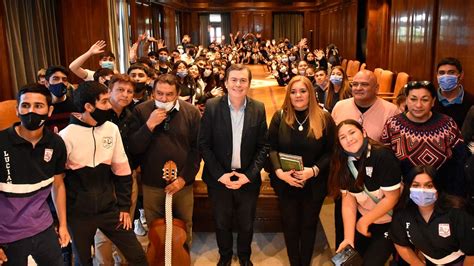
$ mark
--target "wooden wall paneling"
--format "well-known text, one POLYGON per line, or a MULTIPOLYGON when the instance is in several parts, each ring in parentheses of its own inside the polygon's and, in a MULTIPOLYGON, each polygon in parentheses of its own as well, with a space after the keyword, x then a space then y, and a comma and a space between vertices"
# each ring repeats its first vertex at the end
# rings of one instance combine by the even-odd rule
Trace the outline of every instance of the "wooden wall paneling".
MULTIPOLYGON (((386 69, 388 66, 388 56, 390 33, 390 9, 388 0, 369 0, 367 7, 367 31, 366 54, 366 63, 369 69, 373 70, 378 67, 386 69)), ((404 2, 402 1, 393 1, 396 2, 404 2)))
POLYGON ((464 73, 464 89, 469 91, 474 94, 474 63, 474 33, 472 29, 474 29, 474 18, 471 11, 474 10, 474 1, 457 1, 439 0, 438 14, 437 19, 438 25, 437 29, 435 58, 432 69, 433 76, 433 80, 436 80, 435 69, 438 61, 445 57, 456 57, 461 61, 464 73))
POLYGON ((393 1, 391 9, 391 28, 390 55, 388 69, 395 72, 406 72, 415 79, 431 79, 432 74, 434 51, 434 21, 435 3, 429 0, 410 0, 408 1, 393 1))
POLYGON ((3 2, 0 5, 0 58, 3 58, 0 61, 0 77, 2 84, 0 87, 0 101, 12 99, 15 97, 13 90, 11 74, 10 66, 10 62, 8 46, 6 37, 6 33, 5 14, 3 2))
POLYGON ((262 37, 266 39, 271 39, 273 36, 273 13, 270 11, 265 11, 264 14, 264 26, 262 34, 262 37))
POLYGON ((342 36, 343 42, 342 47, 340 47, 342 54, 349 58, 356 58, 357 40, 358 25, 357 24, 358 9, 358 5, 356 1, 352 1, 347 3, 343 6, 344 10, 343 14, 344 28, 343 26, 342 36))
POLYGON ((250 16, 250 12, 242 12, 238 11, 240 12, 236 12, 237 20, 237 28, 235 32, 238 31, 240 31, 242 35, 250 32, 253 25, 249 18, 250 16))
POLYGON ((303 20, 304 18, 303 27, 303 37, 308 39, 308 46, 310 50, 314 50, 315 45, 317 40, 317 28, 318 24, 316 19, 319 15, 318 12, 312 11, 305 11, 303 14, 303 20))
POLYGON ((175 21, 176 13, 175 9, 168 7, 165 6, 163 9, 164 13, 163 21, 164 33, 164 39, 166 44, 170 50, 172 50, 176 48, 177 41, 176 38, 176 25, 175 21))
MULTIPOLYGON (((108 19, 106 14, 108 9, 106 0, 85 0, 81 1, 69 0, 57 1, 58 5, 58 33, 61 58, 61 64, 66 67, 76 58, 87 51, 91 45, 100 40, 105 40, 107 44, 110 44, 109 27, 108 19)), ((99 58, 98 55, 88 60, 83 66, 85 68, 95 70, 99 68, 99 58)), ((77 83, 82 80, 71 73, 71 83, 77 83)))
MULTIPOLYGON (((152 22, 153 24, 152 12, 152 8, 150 4, 148 4, 136 3, 136 17, 133 19, 136 21, 135 28, 136 32, 138 35, 136 37, 141 34, 146 33, 152 36, 153 35, 152 22)), ((137 39, 131 39, 134 41, 137 39)))
POLYGON ((192 40, 192 43, 197 44, 195 45, 204 43, 202 42, 204 41, 200 40, 199 35, 200 25, 199 16, 197 12, 193 12, 189 13, 184 17, 187 17, 189 21, 189 27, 187 33, 191 36, 192 40))
POLYGON ((250 23, 252 24, 251 31, 255 33, 256 32, 260 33, 261 32, 265 29, 265 13, 263 12, 252 12, 250 19, 251 22, 250 23))
POLYGON ((331 2, 327 4, 330 6, 322 6, 319 17, 318 38, 318 45, 314 48, 324 48, 331 43, 335 44, 339 49, 343 57, 351 59, 356 59, 357 35, 357 1, 353 0, 344 2, 337 3, 331 2))

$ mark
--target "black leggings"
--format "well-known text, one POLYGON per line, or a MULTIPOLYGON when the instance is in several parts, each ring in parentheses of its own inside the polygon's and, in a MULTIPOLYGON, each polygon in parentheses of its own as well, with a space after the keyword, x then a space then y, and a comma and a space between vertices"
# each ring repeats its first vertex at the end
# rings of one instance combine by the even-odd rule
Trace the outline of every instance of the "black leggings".
POLYGON ((370 265, 377 266, 384 265, 394 251, 394 246, 391 240, 387 238, 387 232, 390 226, 390 222, 385 224, 373 224, 369 226, 369 232, 371 233, 371 237, 366 237, 361 234, 356 230, 355 241, 355 248, 363 258, 364 264, 362 265, 366 266, 370 265))

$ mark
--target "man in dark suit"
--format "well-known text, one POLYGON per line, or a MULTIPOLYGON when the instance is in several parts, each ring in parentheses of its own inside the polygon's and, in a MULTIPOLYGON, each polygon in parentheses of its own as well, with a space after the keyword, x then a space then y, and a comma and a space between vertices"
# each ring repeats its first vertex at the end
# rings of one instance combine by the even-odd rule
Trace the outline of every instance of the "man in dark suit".
POLYGON ((205 163, 204 167, 203 178, 208 187, 209 196, 213 205, 213 212, 216 229, 216 235, 220 256, 219 265, 230 265, 232 258, 232 247, 233 243, 232 228, 232 223, 234 216, 238 221, 237 251, 240 265, 253 265, 250 259, 254 220, 257 200, 261 183, 260 171, 267 156, 268 148, 266 142, 267 128, 264 104, 247 97, 251 79, 251 71, 243 65, 231 65, 226 72, 225 85, 228 91, 228 95, 208 100, 201 122, 199 138, 199 148, 205 163))

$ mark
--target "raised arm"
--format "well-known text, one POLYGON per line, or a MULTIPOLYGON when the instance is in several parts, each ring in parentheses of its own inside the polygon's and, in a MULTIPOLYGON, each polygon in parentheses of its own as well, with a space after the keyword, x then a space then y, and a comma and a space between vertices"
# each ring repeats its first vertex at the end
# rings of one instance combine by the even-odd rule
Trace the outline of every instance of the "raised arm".
POLYGON ((96 54, 99 54, 103 52, 106 45, 105 41, 101 40, 99 40, 89 48, 90 49, 74 60, 69 66, 70 70, 76 75, 82 79, 86 79, 88 74, 87 73, 82 67, 83 64, 92 56, 96 54))

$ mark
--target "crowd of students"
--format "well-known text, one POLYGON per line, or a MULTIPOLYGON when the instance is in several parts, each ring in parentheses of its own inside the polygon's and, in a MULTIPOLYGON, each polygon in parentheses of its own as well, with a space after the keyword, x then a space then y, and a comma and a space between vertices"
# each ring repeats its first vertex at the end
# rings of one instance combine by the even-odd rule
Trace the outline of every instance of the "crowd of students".
POLYGON ((363 256, 364 265, 383 265, 391 255, 398 264, 429 265, 474 265, 474 219, 468 208, 473 202, 473 97, 461 85, 464 73, 460 62, 454 58, 444 58, 437 66, 438 89, 430 81, 411 81, 403 89, 406 106, 400 108, 377 96, 378 86, 374 73, 368 70, 360 70, 350 82, 342 67, 336 46, 330 45, 324 50, 309 51, 304 38, 295 46, 287 40, 264 40, 260 34, 230 35, 231 44, 212 43, 207 47, 193 45, 188 35, 171 53, 162 41, 142 35, 130 50, 130 66, 125 74, 117 73, 114 54, 105 51, 106 42, 98 41, 69 65, 69 69, 84 81, 75 89, 68 84, 69 70, 61 66, 52 66, 38 74, 38 83, 24 86, 18 94, 18 112, 21 122, 0 133, 6 165, 0 179, 0 206, 5 213, 0 225, 0 264, 24 265, 29 254, 41 265, 62 265, 62 260, 46 198, 52 186, 56 226, 61 246, 67 246, 71 234, 76 262, 85 265, 92 265, 91 246, 95 241, 95 264, 114 264, 113 248, 118 249, 114 262, 147 265, 145 254, 131 230, 164 217, 164 195, 174 194, 173 208, 176 217, 184 221, 187 229, 186 250, 192 246, 193 183, 202 158, 204 162, 203 180, 207 184, 212 205, 220 257, 218 265, 230 265, 232 257, 232 219, 239 219, 237 249, 240 265, 252 265, 250 244, 252 240, 256 203, 261 182, 260 171, 266 163, 279 204, 290 265, 311 265, 319 212, 327 195, 335 199, 336 250, 340 251, 350 244, 363 256), (286 86, 286 94, 281 109, 274 114, 267 132, 264 105, 247 96, 252 76, 250 69, 242 64, 264 64, 281 86, 286 86), (162 166, 169 160, 176 162, 179 174, 177 180, 168 185, 161 177, 162 166), (301 157, 301 169, 285 169, 281 161, 282 153, 301 157), (99 53, 100 58, 96 72, 81 67, 86 61, 99 53), (137 205, 138 187, 141 183, 144 199, 137 205), (156 50, 148 52, 151 42, 156 50))

